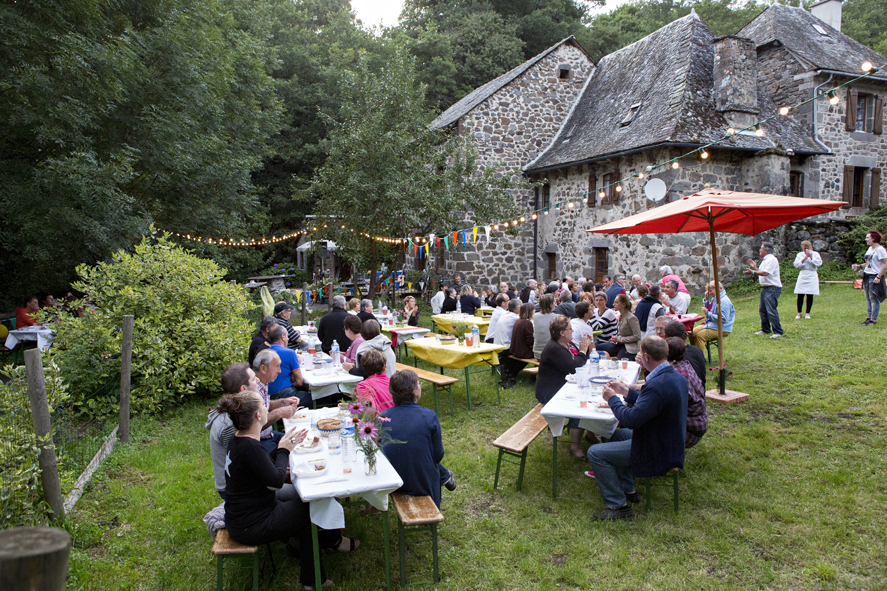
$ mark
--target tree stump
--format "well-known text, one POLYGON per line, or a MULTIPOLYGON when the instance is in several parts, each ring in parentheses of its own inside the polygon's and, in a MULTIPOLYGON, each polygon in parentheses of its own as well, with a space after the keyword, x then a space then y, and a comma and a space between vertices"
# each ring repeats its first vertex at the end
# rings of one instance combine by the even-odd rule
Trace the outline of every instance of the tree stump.
POLYGON ((0 531, 0 589, 31 591, 64 591, 69 557, 72 544, 71 536, 65 530, 48 527, 19 527, 0 531))

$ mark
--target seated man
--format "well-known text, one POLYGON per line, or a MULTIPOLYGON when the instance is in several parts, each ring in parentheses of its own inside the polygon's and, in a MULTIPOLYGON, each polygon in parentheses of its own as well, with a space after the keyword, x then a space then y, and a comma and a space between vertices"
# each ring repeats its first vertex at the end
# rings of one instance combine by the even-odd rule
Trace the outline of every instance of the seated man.
POLYGON ((493 339, 493 343, 499 345, 503 345, 507 348, 510 347, 514 326, 518 319, 517 309, 521 303, 518 298, 507 300, 507 307, 506 312, 502 313, 496 324, 493 339))
POLYGON ((668 313, 681 315, 686 314, 688 308, 692 297, 687 293, 678 291, 678 282, 674 280, 667 280, 662 288, 663 292, 660 297, 661 304, 668 309, 668 313))
POLYGON ((279 302, 275 305, 274 312, 275 318, 278 323, 286 329, 288 337, 288 348, 295 350, 299 350, 301 345, 301 340, 299 332, 289 324, 289 320, 294 307, 285 302, 279 302))
POLYGON ((485 338, 485 342, 492 343, 494 340, 496 328, 499 320, 508 308, 509 297, 501 292, 495 296, 495 308, 492 314, 485 338))
POLYGON ((666 282, 670 280, 674 280, 678 282, 678 291, 682 293, 687 293, 689 296, 689 291, 685 286, 682 280, 675 274, 670 266, 666 265, 659 268, 661 279, 661 285, 664 286, 666 282))
POLYGON ((558 304, 553 313, 566 316, 571 319, 578 317, 575 312, 575 304, 572 298, 572 294, 568 289, 560 292, 558 299, 559 304, 558 304))
POLYGON ((642 338, 656 334, 655 329, 656 319, 666 314, 665 307, 660 303, 659 296, 659 285, 654 285, 649 288, 645 286, 641 286, 640 291, 649 293, 640 300, 635 309, 635 314, 638 319, 640 325, 642 338))
POLYGON ((444 314, 456 311, 457 307, 456 293, 455 289, 451 288, 447 288, 445 294, 445 298, 442 304, 441 309, 441 313, 444 314))
POLYGON ((16 329, 21 329, 30 326, 34 326, 39 324, 34 314, 40 310, 39 302, 37 297, 28 297, 24 303, 24 307, 16 307, 16 329))
POLYGON ((688 395, 687 381, 667 362, 668 350, 666 342, 657 336, 650 336, 642 341, 636 359, 646 370, 646 382, 640 390, 619 381, 612 381, 604 388, 603 395, 621 425, 607 443, 594 445, 588 449, 587 456, 593 471, 585 473, 595 479, 608 507, 597 516, 601 520, 633 519, 632 510, 628 502, 636 503, 640 501, 633 479, 663 475, 675 467, 683 468, 684 461, 688 395), (617 395, 623 395, 631 407, 625 406, 617 395))
POLYGON ((251 366, 258 352, 269 348, 271 343, 267 341, 269 329, 278 323, 276 318, 272 316, 265 316, 260 323, 259 329, 253 338, 248 351, 248 362, 251 366))
POLYGON ((623 274, 616 275, 614 280, 605 290, 607 297, 607 308, 613 308, 613 304, 617 295, 626 293, 623 284, 625 281, 625 275, 623 274))
MULTIPOLYGON (((305 392, 299 389, 303 384, 303 377, 301 372, 297 353, 287 348, 287 334, 284 328, 280 325, 272 327, 269 331, 270 350, 276 353, 279 359, 279 372, 271 382, 266 382, 271 399, 279 399, 293 397, 299 397, 307 407, 311 404, 311 396, 309 392, 305 392)), ((259 393, 263 394, 260 388, 259 393)))
MULTIPOLYGON (((209 413, 205 428, 210 431, 210 449, 215 480, 215 490, 225 500, 225 461, 229 442, 235 430, 228 413, 219 413, 214 407, 209 413)), ((267 398, 263 397, 269 409, 268 420, 261 433, 263 447, 271 452, 276 446, 283 434, 272 431, 271 425, 278 420, 284 418, 291 418, 294 414, 299 402, 298 398, 290 398, 283 401, 270 402, 267 398)), ((257 375, 246 363, 239 363, 228 366, 222 375, 221 381, 224 394, 231 394, 247 390, 258 391, 259 385, 257 375)), ((275 354, 269 352, 264 354, 267 363, 276 358, 275 354)), ((279 359, 277 365, 279 372, 279 359)))

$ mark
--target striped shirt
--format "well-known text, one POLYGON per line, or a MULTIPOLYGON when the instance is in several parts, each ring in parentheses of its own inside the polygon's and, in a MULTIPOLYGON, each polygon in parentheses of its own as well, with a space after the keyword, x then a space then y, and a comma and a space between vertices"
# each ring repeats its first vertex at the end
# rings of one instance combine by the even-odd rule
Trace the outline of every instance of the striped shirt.
POLYGON ((616 335, 617 329, 618 319, 615 314, 614 310, 608 308, 602 315, 596 307, 593 312, 593 316, 587 323, 595 330, 600 330, 604 332, 597 338, 603 340, 607 340, 616 335))

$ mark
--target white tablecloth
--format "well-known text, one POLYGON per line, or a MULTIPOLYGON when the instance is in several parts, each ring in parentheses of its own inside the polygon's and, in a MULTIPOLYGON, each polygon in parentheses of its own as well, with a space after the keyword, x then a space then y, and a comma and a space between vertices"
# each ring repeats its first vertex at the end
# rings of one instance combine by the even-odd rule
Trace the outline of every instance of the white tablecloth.
MULTIPOLYGON (((312 397, 315 401, 322 398, 330 396, 339 392, 345 392, 350 393, 354 391, 354 386, 365 378, 349 374, 346 370, 341 369, 332 374, 326 373, 319 375, 313 368, 313 362, 310 364, 303 364, 303 360, 309 357, 306 353, 300 354, 300 363, 304 385, 312 393, 312 397)), ((324 355, 323 359, 329 359, 329 355, 324 355)), ((341 355, 344 357, 344 350, 341 355)))
MULTIPOLYGON (((567 382, 557 393, 542 409, 541 414, 546 420, 553 436, 557 437, 562 434, 564 426, 568 419, 575 418, 579 419, 579 427, 592 432, 600 436, 608 438, 612 436, 618 426, 618 422, 611 411, 607 408, 598 409, 598 405, 603 404, 603 397, 599 394, 591 396, 587 408, 580 408, 580 389, 577 384, 567 382), (573 399, 567 399, 571 394, 573 399)), ((628 369, 615 369, 606 370, 605 375, 631 384, 638 382, 640 366, 634 362, 628 362, 628 369)))
POLYGON ((51 345, 54 337, 54 330, 40 326, 32 326, 10 331, 5 342, 5 346, 10 349, 14 348, 20 341, 36 341, 40 350, 43 351, 51 345))
POLYGON ((371 477, 364 473, 364 455, 359 450, 350 474, 344 474, 342 470, 342 455, 330 455, 325 446, 323 450, 312 454, 290 454, 290 472, 295 473, 295 466, 312 459, 325 458, 328 463, 327 473, 318 477, 294 477, 294 485, 302 500, 309 503, 311 521, 322 529, 340 529, 345 527, 344 510, 336 498, 359 495, 379 511, 388 511, 388 495, 400 488, 404 483, 382 452, 377 453, 377 474, 371 477))

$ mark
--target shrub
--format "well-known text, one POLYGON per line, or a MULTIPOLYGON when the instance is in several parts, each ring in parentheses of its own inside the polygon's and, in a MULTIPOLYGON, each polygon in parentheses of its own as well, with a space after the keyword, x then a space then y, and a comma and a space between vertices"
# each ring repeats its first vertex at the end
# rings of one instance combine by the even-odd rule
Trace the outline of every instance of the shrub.
POLYGON ((887 237, 887 205, 879 209, 873 210, 862 216, 848 221, 851 225, 851 230, 838 238, 838 244, 845 252, 849 261, 857 263, 864 263, 864 254, 868 247, 865 241, 866 234, 872 230, 876 230, 887 237))
POLYGON ((54 348, 58 351, 56 357, 63 377, 70 386, 74 405, 94 416, 117 413, 117 394, 92 395, 120 366, 122 317, 129 314, 134 315, 131 404, 132 413, 154 411, 192 394, 218 391, 220 373, 228 364, 244 359, 252 328, 243 315, 251 305, 242 287, 222 281, 225 271, 212 261, 199 258, 162 236, 152 235, 136 246, 133 253, 117 252, 112 261, 92 266, 82 265, 76 270, 81 280, 73 285, 94 305, 81 319, 61 311, 51 313, 58 322, 54 348))

